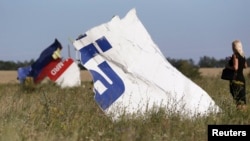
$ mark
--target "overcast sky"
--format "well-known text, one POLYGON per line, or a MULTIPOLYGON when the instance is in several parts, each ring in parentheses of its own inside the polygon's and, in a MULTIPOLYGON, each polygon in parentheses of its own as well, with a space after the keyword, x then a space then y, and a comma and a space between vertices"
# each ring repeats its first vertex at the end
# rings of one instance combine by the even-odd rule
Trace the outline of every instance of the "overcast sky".
POLYGON ((203 56, 215 57, 217 59, 221 59, 231 55, 231 42, 236 39, 241 39, 246 56, 250 56, 250 0, 156 0, 0 0, 0 60, 9 61, 21 61, 37 59, 42 50, 49 46, 56 38, 63 44, 62 56, 68 57, 68 47, 69 45, 74 59, 74 53, 73 46, 69 40, 69 38, 75 39, 79 35, 94 27, 107 22, 111 19, 113 15, 118 15, 121 19, 125 16, 127 12, 134 8, 136 9, 138 17, 149 33, 154 41, 166 57, 177 59, 192 59, 196 62, 203 56))

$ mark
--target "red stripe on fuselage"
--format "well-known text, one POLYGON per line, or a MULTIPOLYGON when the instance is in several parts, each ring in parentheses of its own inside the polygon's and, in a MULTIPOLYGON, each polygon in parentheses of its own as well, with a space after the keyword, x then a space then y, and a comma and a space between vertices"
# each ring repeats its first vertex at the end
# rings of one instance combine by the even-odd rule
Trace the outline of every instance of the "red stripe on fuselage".
POLYGON ((51 64, 49 72, 46 73, 48 73, 48 77, 53 81, 56 81, 65 71, 66 70, 67 70, 69 66, 73 63, 73 59, 69 58, 66 59, 66 60, 58 62, 57 64, 51 64))

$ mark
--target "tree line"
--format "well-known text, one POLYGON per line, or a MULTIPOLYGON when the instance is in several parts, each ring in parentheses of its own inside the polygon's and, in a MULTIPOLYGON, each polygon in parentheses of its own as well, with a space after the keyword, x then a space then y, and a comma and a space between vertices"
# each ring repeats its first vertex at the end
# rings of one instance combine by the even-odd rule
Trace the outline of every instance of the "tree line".
MULTIPOLYGON (((185 63, 185 62, 195 67, 202 68, 221 68, 225 67, 225 66, 228 62, 227 58, 221 59, 217 59, 213 57, 206 56, 200 57, 200 59, 196 65, 192 59, 185 60, 183 59, 177 59, 167 58, 168 61, 174 66, 178 68, 179 64, 185 63)), ((249 66, 250 66, 250 57, 246 58, 246 60, 249 66)))
MULTIPOLYGON (((214 57, 204 56, 202 57, 200 57, 200 59, 196 65, 194 62, 194 60, 190 59, 180 59, 166 58, 170 64, 171 64, 178 69, 184 66, 188 66, 196 68, 221 68, 225 66, 227 62, 226 58, 224 59, 215 59, 214 57)), ((22 61, 24 62, 19 61, 15 62, 16 61, 1 61, 0 59, 0 70, 16 70, 20 67, 28 66, 35 62, 34 58, 29 61, 22 61)), ((79 66, 81 70, 85 69, 80 63, 79 66)), ((250 66, 250 57, 248 59, 247 57, 247 62, 250 66)))

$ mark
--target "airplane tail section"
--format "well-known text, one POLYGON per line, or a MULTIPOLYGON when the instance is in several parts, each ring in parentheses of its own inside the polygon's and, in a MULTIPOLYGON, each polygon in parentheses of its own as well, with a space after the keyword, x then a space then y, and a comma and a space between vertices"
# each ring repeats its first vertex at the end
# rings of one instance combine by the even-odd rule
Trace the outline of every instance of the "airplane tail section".
POLYGON ((18 75, 17 79, 19 80, 21 84, 25 84, 26 81, 29 81, 31 83, 37 84, 44 80, 47 76, 51 81, 55 82, 62 87, 67 87, 78 86, 81 84, 80 77, 80 70, 77 64, 72 58, 68 58, 64 60, 62 59, 61 54, 62 45, 61 44, 56 38, 55 40, 52 44, 42 51, 40 55, 36 61, 32 64, 30 66, 24 67, 19 67, 17 71, 18 75))

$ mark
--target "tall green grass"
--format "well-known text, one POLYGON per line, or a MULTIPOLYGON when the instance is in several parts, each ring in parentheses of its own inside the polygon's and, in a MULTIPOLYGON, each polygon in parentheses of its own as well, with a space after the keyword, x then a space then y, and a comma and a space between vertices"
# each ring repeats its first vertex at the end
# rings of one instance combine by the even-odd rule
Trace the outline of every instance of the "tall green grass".
MULTIPOLYGON (((228 82, 215 78, 204 78, 202 79, 194 80, 197 84, 207 91, 217 104, 222 108, 223 112, 219 114, 206 117, 198 117, 194 120, 187 119, 183 119, 178 115, 170 115, 162 110, 149 113, 148 118, 124 119, 113 123, 100 109, 94 100, 93 86, 91 82, 83 82, 81 87, 62 89, 51 82, 35 86, 25 87, 18 84, 0 84, 0 140, 3 141, 87 141, 161 141, 207 141, 207 128, 208 124, 250 124, 250 114, 249 110, 244 112, 237 111, 234 104, 228 88, 228 82)), ((247 86, 247 91, 249 94, 249 89, 247 86)), ((246 85, 249 86, 248 80, 246 85)), ((249 96, 247 96, 249 103, 249 96)))

